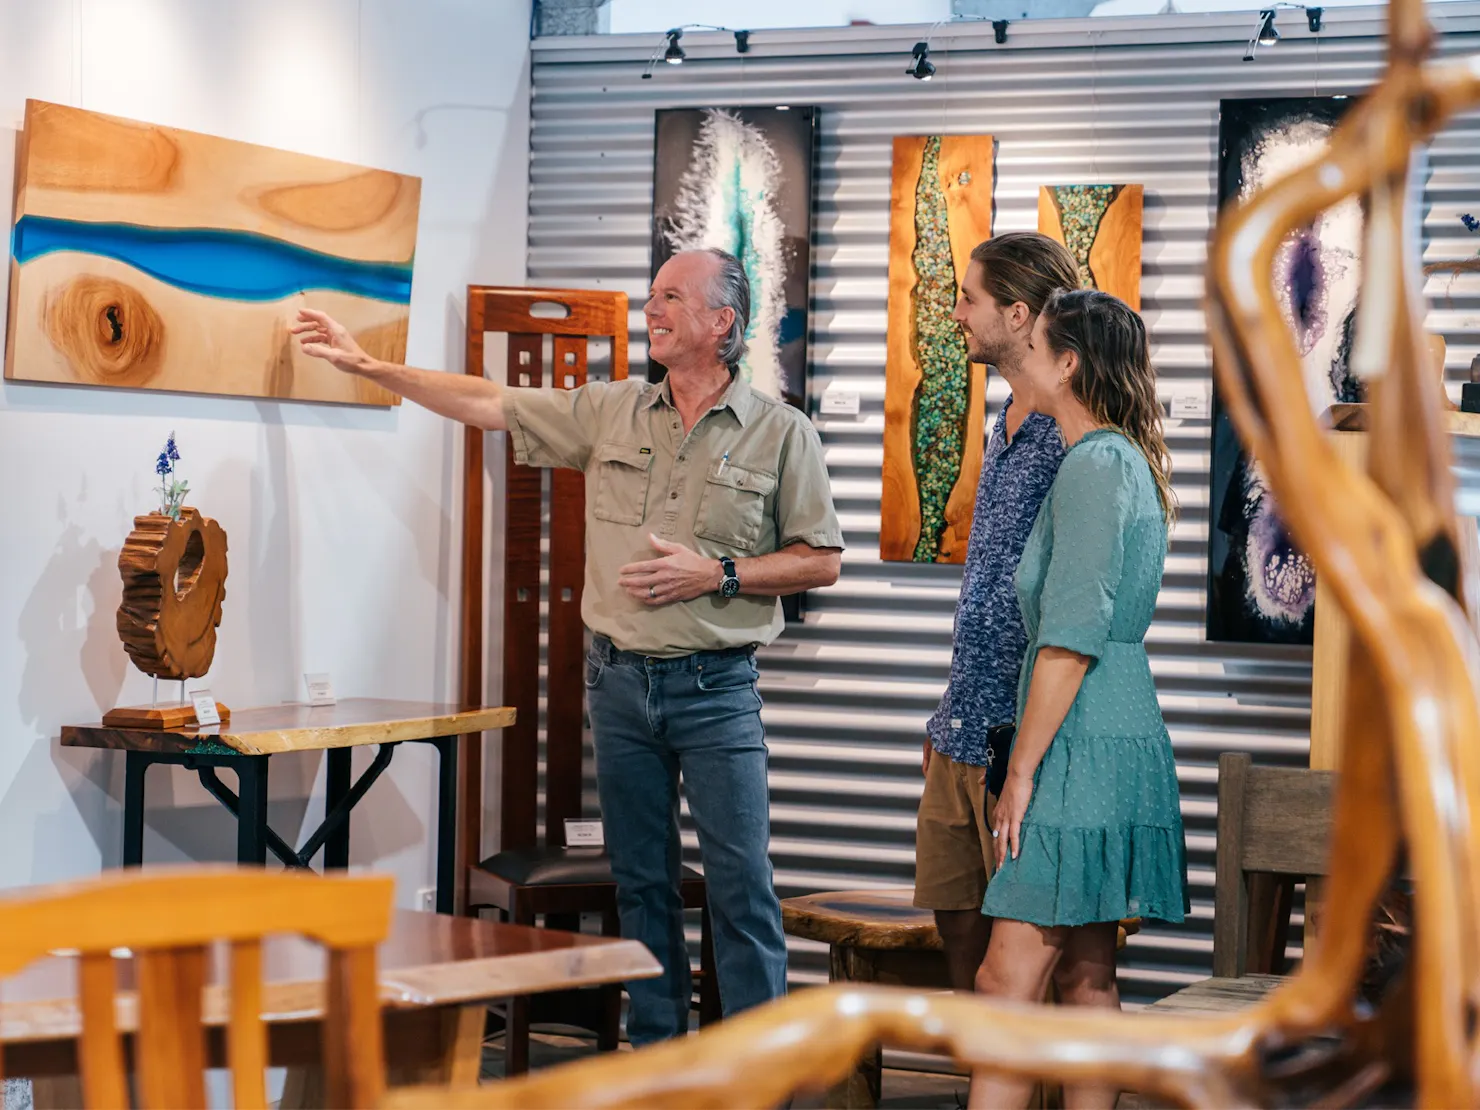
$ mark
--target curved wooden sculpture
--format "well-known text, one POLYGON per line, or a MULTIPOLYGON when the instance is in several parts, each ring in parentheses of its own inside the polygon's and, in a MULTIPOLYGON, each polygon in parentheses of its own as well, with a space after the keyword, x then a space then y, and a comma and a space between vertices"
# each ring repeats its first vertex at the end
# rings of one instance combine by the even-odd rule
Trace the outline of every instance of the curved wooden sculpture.
POLYGON ((1456 600, 1458 567, 1442 391, 1425 355, 1416 248, 1406 238, 1405 199, 1411 152, 1457 111, 1480 101, 1480 59, 1425 68, 1432 37, 1420 0, 1392 0, 1385 78, 1336 128, 1327 154, 1220 218, 1210 256, 1208 309, 1219 382, 1239 432, 1265 470, 1291 530, 1351 621, 1355 636, 1323 931, 1294 978, 1253 1009, 1210 1019, 1010 1005, 962 996, 837 987, 803 992, 682 1042, 574 1064, 467 1094, 440 1092, 443 1106, 763 1106, 837 1079, 874 1042, 947 1051, 968 1065, 1036 1077, 1112 1083, 1198 1106, 1255 1106, 1319 1100, 1324 1106, 1358 1103, 1386 1081, 1411 1079, 1421 1106, 1480 1106, 1480 904, 1480 650, 1456 600), (1288 232, 1352 194, 1366 201, 1365 281, 1352 366, 1370 382, 1372 475, 1362 475, 1336 457, 1309 407, 1297 352, 1271 287, 1274 253, 1288 232), (1415 886, 1413 949, 1405 972, 1372 1014, 1355 1003, 1374 911, 1405 851, 1415 886))
POLYGON ((227 536, 215 520, 203 517, 195 508, 183 508, 177 521, 159 512, 137 517, 118 559, 123 582, 123 598, 117 616, 117 628, 129 657, 142 672, 163 679, 186 679, 208 674, 216 646, 216 630, 221 622, 227 572, 227 536))

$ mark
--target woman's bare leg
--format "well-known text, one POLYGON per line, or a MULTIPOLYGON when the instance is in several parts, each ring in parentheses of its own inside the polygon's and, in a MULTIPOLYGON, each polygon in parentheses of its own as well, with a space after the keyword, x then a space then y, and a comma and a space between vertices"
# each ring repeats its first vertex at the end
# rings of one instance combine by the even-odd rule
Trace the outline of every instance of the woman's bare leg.
MULTIPOLYGON (((1068 929, 1048 928, 1008 919, 995 919, 986 955, 976 977, 976 991, 980 994, 1019 1002, 1040 1002, 1067 940, 1068 929)), ((975 1110, 1016 1110, 1026 1106, 1033 1087, 1033 1081, 976 1071, 972 1077, 968 1105, 975 1110)))
MULTIPOLYGON (((1120 1006, 1115 966, 1118 929, 1118 922, 1105 922, 1071 928, 1063 945, 1061 957, 1053 971, 1053 981, 1062 1004, 1119 1010, 1120 1006)), ((1109 1110, 1114 1107, 1119 1092, 1112 1086, 1079 1084, 1065 1086, 1065 1110, 1109 1110)))

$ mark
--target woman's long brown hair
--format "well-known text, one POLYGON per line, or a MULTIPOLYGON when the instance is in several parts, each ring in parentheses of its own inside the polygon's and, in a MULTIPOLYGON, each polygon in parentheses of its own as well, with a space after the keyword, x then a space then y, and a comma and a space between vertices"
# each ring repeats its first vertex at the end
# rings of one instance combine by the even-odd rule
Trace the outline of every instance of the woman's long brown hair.
POLYGON ((1176 517, 1177 503, 1170 482, 1171 464, 1163 433, 1163 411, 1156 394, 1156 374, 1151 364, 1144 323, 1140 315, 1118 298, 1096 290, 1067 290, 1054 294, 1044 307, 1045 334, 1051 350, 1058 355, 1071 350, 1078 357, 1078 370, 1070 381, 1074 394, 1097 421, 1119 430, 1138 447, 1150 466, 1167 523, 1176 517))

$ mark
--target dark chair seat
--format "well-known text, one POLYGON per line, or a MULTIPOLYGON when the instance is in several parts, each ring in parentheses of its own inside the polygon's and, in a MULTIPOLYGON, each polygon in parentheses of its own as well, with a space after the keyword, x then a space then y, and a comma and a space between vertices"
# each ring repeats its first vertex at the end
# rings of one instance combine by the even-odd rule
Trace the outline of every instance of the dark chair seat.
MULTIPOLYGON (((499 852, 477 864, 479 869, 519 886, 536 886, 614 883, 609 858, 602 848, 536 847, 499 852)), ((681 875, 682 881, 702 880, 702 874, 684 865, 681 875)))
MULTIPOLYGON (((501 851, 468 869, 468 909, 475 914, 481 907, 497 910, 505 921, 532 926, 542 917, 547 927, 579 930, 581 914, 600 913, 604 936, 620 935, 616 890, 609 858, 603 849, 535 846, 501 851)), ((507 1000, 505 1075, 518 1075, 528 1070, 528 1031, 532 1020, 550 1020, 597 1030, 599 1049, 609 1052, 617 1048, 621 1006, 621 985, 612 984, 599 988, 600 1004, 588 1017, 574 999, 549 997, 544 1001, 561 1006, 559 1014, 535 1011, 528 996, 507 1000)), ((694 972, 702 1027, 719 1019, 721 1009, 714 965, 710 919, 703 874, 687 866, 681 868, 680 894, 684 908, 701 910, 700 966, 694 972)))

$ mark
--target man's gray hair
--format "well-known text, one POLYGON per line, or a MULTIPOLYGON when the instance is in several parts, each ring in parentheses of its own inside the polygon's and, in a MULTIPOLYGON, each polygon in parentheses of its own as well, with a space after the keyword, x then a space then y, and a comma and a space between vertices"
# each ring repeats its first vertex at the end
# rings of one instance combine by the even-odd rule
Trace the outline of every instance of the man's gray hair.
POLYGON ((737 367, 748 351, 745 335, 750 321, 751 305, 750 285, 742 264, 734 255, 716 248, 705 248, 704 252, 715 258, 718 264, 706 297, 707 307, 712 309, 729 308, 734 311, 734 320, 727 334, 720 342, 717 354, 720 361, 730 367, 737 367))

